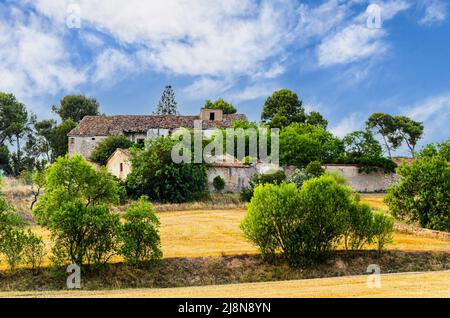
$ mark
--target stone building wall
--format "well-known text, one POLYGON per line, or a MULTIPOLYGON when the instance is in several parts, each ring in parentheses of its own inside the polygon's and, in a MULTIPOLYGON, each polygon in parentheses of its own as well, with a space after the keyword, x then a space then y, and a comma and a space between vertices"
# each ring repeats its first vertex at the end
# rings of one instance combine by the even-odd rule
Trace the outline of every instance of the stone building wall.
POLYGON ((248 183, 251 178, 256 172, 256 168, 253 166, 232 166, 228 167, 224 166, 212 166, 207 168, 208 186, 210 192, 216 191, 215 190, 213 185, 213 181, 216 176, 219 176, 225 180, 225 187, 224 192, 229 192, 236 193, 240 192, 243 188, 248 186, 248 183))
POLYGON ((77 153, 82 155, 84 158, 89 159, 98 142, 106 138, 105 136, 96 136, 92 137, 69 137, 68 153, 70 157, 77 153))

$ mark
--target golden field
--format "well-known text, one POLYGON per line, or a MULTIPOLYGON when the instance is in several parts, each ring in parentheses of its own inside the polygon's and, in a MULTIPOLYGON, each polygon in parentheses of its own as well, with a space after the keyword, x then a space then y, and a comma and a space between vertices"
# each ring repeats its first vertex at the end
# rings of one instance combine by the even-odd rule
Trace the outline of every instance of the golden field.
POLYGON ((73 297, 80 298, 85 297, 108 298, 124 297, 143 298, 204 298, 280 298, 323 297, 331 298, 336 297, 364 297, 368 298, 385 297, 450 297, 450 271, 442 271, 439 272, 396 274, 386 274, 381 276, 381 288, 368 288, 367 283, 368 276, 357 276, 300 280, 259 283, 252 283, 179 288, 151 289, 134 289, 99 291, 68 291, 46 292, 14 292, 0 293, 0 297, 63 297, 68 298, 73 297))

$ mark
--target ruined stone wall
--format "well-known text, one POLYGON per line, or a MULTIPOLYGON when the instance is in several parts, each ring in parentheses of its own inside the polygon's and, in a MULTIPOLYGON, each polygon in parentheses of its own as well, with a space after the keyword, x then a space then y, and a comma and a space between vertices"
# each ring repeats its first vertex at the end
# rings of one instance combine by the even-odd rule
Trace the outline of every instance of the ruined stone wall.
POLYGON ((77 153, 83 155, 84 158, 89 159, 98 142, 106 138, 105 136, 96 136, 92 137, 69 137, 68 153, 70 157, 77 153))
POLYGON ((216 176, 222 177, 225 181, 225 187, 224 192, 229 192, 236 193, 240 192, 243 188, 248 186, 249 179, 256 173, 256 168, 252 166, 246 167, 227 167, 213 166, 208 168, 207 172, 208 182, 208 187, 211 192, 215 191, 213 184, 213 181, 216 176))

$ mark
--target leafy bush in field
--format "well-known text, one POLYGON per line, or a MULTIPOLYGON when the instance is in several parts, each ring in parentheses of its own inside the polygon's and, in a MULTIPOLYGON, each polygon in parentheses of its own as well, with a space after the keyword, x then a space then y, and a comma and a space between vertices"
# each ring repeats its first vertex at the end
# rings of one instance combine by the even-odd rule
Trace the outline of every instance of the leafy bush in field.
POLYGON ((118 241, 119 216, 110 212, 106 206, 93 206, 87 207, 81 202, 68 202, 58 209, 51 217, 49 225, 55 244, 53 248, 54 263, 58 264, 62 264, 69 261, 80 266, 84 264, 89 264, 100 265, 106 263, 116 252, 118 241))
POLYGON ((397 218, 413 222, 418 222, 423 227, 436 230, 450 231, 450 165, 445 159, 439 156, 431 157, 418 158, 409 166, 405 163, 398 168, 397 172, 400 176, 400 181, 392 186, 389 190, 385 200, 392 214, 397 218))
POLYGON ((162 253, 160 245, 159 226, 159 220, 155 213, 152 204, 148 202, 146 197, 142 197, 139 201, 133 203, 124 216, 125 222, 122 226, 121 233, 122 247, 121 245, 120 253, 128 263, 138 265, 150 261, 157 261, 162 257, 162 253))
POLYGON ((153 140, 149 140, 144 150, 131 149, 132 157, 132 171, 128 176, 126 182, 128 192, 134 199, 146 194, 150 199, 160 202, 168 202, 177 203, 191 201, 203 198, 207 193, 207 181, 206 168, 204 164, 182 163, 178 164, 174 163, 171 156, 172 148, 178 141, 168 138, 159 137, 153 140))
POLYGON ((254 191, 255 187, 261 184, 274 184, 278 185, 286 180, 286 176, 283 170, 279 170, 273 173, 263 174, 255 173, 249 181, 249 185, 241 190, 240 195, 242 201, 249 202, 253 196, 254 191))
POLYGON ((124 149, 129 149, 135 144, 124 135, 112 135, 100 141, 96 146, 94 150, 91 155, 90 160, 104 166, 107 162, 111 155, 119 148, 124 149))
POLYGON ((45 173, 45 192, 40 196, 35 208, 34 212, 39 222, 45 225, 54 213, 60 209, 66 202, 81 202, 88 207, 110 203, 118 203, 119 199, 118 192, 118 184, 114 177, 104 168, 97 171, 80 155, 76 155, 71 157, 59 157, 52 165, 48 167, 45 173))
POLYGON ((38 273, 40 271, 43 260, 45 256, 45 246, 43 241, 41 237, 35 234, 30 231, 28 231, 25 248, 24 255, 26 264, 30 266, 34 273, 38 273))
POLYGON ((216 191, 218 192, 222 191, 225 187, 225 181, 222 177, 218 176, 216 176, 213 180, 213 185, 216 191))
POLYGON ((259 247, 262 255, 265 259, 270 259, 274 257, 276 252, 282 251, 288 254, 293 248, 295 251, 295 238, 294 232, 298 223, 301 218, 301 212, 298 208, 300 202, 297 189, 294 184, 289 184, 283 183, 279 186, 268 183, 259 185, 255 189, 254 196, 249 206, 248 211, 241 225, 243 232, 247 239, 259 247))
POLYGON ((13 270, 15 269, 17 265, 21 263, 24 257, 24 253, 27 242, 27 238, 26 234, 22 229, 18 228, 9 228, 4 231, 0 245, 0 254, 3 254, 10 269, 13 270))
MULTIPOLYGON (((348 227, 344 235, 344 243, 346 249, 350 249, 357 250, 362 249, 363 246, 368 243, 372 243, 373 239, 373 219, 374 215, 370 207, 366 204, 353 204, 352 208, 349 211, 349 222, 348 227)), ((356 203, 360 202, 358 198, 356 203)))
POLYGON ((277 185, 271 184, 262 184, 256 187, 246 215, 241 225, 244 234, 248 240, 258 246, 264 258, 269 259, 273 258, 279 251, 291 265, 297 265, 307 261, 320 260, 336 249, 337 244, 344 239, 346 246, 355 249, 361 249, 364 244, 376 241, 380 250, 388 242, 393 229, 387 216, 374 215, 367 205, 360 204, 358 196, 354 194, 350 188, 339 183, 334 176, 326 175, 305 182, 299 191, 294 183, 277 185))
POLYGON ((377 245, 378 254, 380 255, 382 250, 385 246, 393 241, 393 237, 392 235, 394 224, 394 218, 391 216, 379 211, 376 211, 373 216, 372 233, 374 240, 377 245))

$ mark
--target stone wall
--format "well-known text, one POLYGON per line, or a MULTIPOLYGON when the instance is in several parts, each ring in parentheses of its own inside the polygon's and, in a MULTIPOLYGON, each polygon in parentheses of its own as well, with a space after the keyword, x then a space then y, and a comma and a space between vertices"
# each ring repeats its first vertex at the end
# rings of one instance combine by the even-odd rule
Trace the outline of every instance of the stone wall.
POLYGON ((84 158, 89 159, 98 142, 106 138, 105 136, 96 136, 92 137, 69 137, 68 153, 70 157, 77 153, 82 155, 84 158))
MULTIPOLYGON (((398 181, 398 176, 394 173, 374 172, 368 173, 359 173, 357 165, 332 164, 322 165, 328 171, 333 172, 337 172, 343 176, 347 180, 349 184, 355 191, 363 193, 383 192, 393 184, 398 181)), ((289 166, 285 168, 286 175, 291 175, 294 171, 296 167, 289 166)))
POLYGON ((249 179, 256 173, 256 168, 253 166, 244 167, 240 166, 232 166, 228 167, 224 166, 212 166, 208 168, 207 172, 208 182, 208 187, 211 192, 215 191, 213 184, 213 181, 216 176, 219 176, 225 180, 225 187, 224 192, 229 192, 236 193, 240 192, 243 188, 248 186, 249 179))

